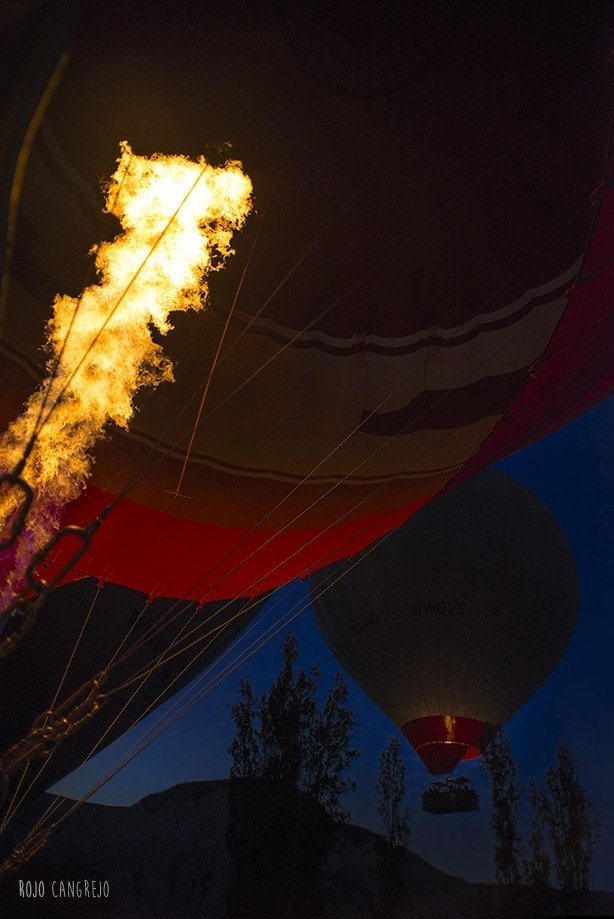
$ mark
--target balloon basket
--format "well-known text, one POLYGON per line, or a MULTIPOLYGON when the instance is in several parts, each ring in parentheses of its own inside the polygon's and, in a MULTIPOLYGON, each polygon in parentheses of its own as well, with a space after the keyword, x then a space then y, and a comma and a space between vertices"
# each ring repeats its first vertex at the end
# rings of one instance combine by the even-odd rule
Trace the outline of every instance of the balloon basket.
POLYGON ((479 796, 468 779, 461 777, 455 778, 449 777, 442 781, 435 781, 423 792, 422 799, 423 810, 428 813, 437 814, 462 813, 474 811, 479 811, 479 796))

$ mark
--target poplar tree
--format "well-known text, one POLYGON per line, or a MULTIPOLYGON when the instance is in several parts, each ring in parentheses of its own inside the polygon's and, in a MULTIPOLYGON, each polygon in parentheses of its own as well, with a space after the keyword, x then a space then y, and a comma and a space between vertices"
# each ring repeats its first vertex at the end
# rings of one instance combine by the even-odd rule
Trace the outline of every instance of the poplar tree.
POLYGON ((401 745, 397 737, 392 737, 379 759, 379 770, 376 788, 377 811, 382 821, 382 831, 391 849, 407 845, 410 836, 409 821, 409 811, 402 806, 405 793, 405 783, 406 769, 400 754, 401 745))
POLYGON ((518 828, 518 805, 523 793, 523 784, 518 778, 518 768, 513 758, 509 738, 499 729, 491 735, 488 742, 482 750, 482 764, 490 778, 491 798, 491 824, 494 835, 494 857, 497 881, 506 885, 519 883, 522 875, 523 851, 522 838, 518 828))
POLYGON ((337 825, 349 818, 342 805, 342 796, 356 786, 346 773, 357 753, 350 745, 356 723, 347 706, 347 686, 339 673, 321 709, 317 699, 320 675, 315 667, 296 670, 298 652, 296 638, 289 633, 284 644, 281 670, 266 693, 256 695, 248 681, 240 683, 240 699, 230 707, 238 731, 228 749, 232 759, 229 798, 229 822, 226 839, 236 872, 227 905, 227 915, 233 919, 262 919, 289 914, 296 917, 317 915, 316 884, 320 865, 333 843, 337 825))
POLYGON ((545 890, 550 886, 551 860, 547 851, 547 842, 549 811, 549 804, 547 794, 532 778, 529 783, 529 802, 532 808, 532 817, 530 833, 528 839, 528 858, 524 861, 523 882, 539 890, 545 890))
POLYGON ((600 838, 601 818, 593 814, 593 807, 587 792, 580 782, 577 766, 568 746, 561 740, 557 745, 555 765, 546 771, 546 780, 548 795, 546 817, 553 857, 555 874, 559 886, 564 893, 588 891, 589 887, 589 878, 595 847, 600 838))
POLYGON ((378 915, 385 919, 403 914, 405 905, 405 850, 410 834, 408 809, 403 807, 406 770, 400 754, 401 745, 397 737, 392 737, 380 756, 376 792, 377 809, 382 822, 382 830, 385 841, 379 852, 380 888, 380 899, 378 915))

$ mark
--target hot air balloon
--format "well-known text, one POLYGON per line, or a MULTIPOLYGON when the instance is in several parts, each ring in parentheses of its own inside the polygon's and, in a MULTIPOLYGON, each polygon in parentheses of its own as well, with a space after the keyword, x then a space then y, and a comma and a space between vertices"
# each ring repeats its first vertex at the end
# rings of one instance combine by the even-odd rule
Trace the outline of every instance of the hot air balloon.
POLYGON ((578 611, 578 585, 574 559, 562 528, 544 504, 527 488, 497 469, 482 472, 426 506, 402 527, 350 560, 336 563, 312 575, 313 608, 316 621, 330 649, 347 672, 405 735, 431 774, 450 773, 460 761, 478 755, 480 744, 492 729, 505 723, 531 696, 555 668, 571 639, 578 611))
MULTIPOLYGON (((90 247, 117 234, 117 226, 102 214, 101 178, 112 174, 120 141, 128 139, 137 153, 178 152, 220 164, 230 156, 240 159, 254 182, 255 213, 235 242, 235 258, 214 278, 206 312, 177 318, 167 346, 177 380, 141 397, 130 431, 113 430, 99 447, 88 488, 64 512, 62 524, 85 527, 113 506, 77 559, 65 541, 53 545, 44 562, 47 580, 92 577, 155 597, 182 597, 202 603, 257 595, 360 549, 409 517, 441 489, 563 424, 613 391, 610 300, 612 219, 610 9, 597 6, 476 4, 334 3, 323 9, 303 2, 221 6, 119 0, 45 3, 23 0, 0 12, 3 132, 0 136, 0 428, 9 424, 44 374, 44 331, 56 293, 77 295, 91 279, 90 247)), ((28 658, 28 638, 17 651, 22 673, 34 672, 41 658, 28 658)))
MULTIPOLYGON (((87 275, 89 246, 117 231, 102 222, 99 178, 112 172, 120 139, 128 138, 137 152, 181 152, 222 162, 231 148, 254 181, 256 212, 236 243, 236 256, 212 282, 209 310, 200 316, 179 316, 167 341, 177 380, 142 398, 130 432, 115 431, 98 449, 89 488, 66 511, 63 523, 86 525, 113 502, 110 512, 74 569, 146 592, 208 600, 257 594, 357 550, 407 518, 447 484, 548 433, 612 391, 610 300, 612 220, 609 37, 610 8, 561 4, 522 8, 512 4, 385 4, 331 4, 325 11, 302 3, 207 8, 187 2, 171 12, 164 3, 83 2, 75 7, 28 4, 28 16, 4 25, 15 50, 8 110, 14 130, 2 154, 10 258, 5 259, 2 332, 2 424, 9 422, 42 374, 44 326, 56 292, 78 293, 87 275)), ((47 559, 53 571, 71 558, 63 543, 47 559)))

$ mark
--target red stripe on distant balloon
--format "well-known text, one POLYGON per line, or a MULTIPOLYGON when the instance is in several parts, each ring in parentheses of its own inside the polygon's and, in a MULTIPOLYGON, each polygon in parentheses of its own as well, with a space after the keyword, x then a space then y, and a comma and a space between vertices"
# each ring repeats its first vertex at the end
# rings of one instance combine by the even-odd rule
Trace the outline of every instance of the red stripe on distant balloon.
POLYGON ((479 754, 477 744, 487 728, 486 723, 472 718, 446 715, 437 715, 411 720, 400 727, 404 735, 414 748, 431 774, 442 774, 451 772, 461 760, 479 754))

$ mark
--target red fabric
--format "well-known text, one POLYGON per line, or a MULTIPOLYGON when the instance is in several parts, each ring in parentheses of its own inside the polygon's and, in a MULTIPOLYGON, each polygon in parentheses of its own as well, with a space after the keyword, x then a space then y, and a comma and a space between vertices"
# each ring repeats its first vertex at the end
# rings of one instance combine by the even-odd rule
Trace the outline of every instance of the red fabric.
MULTIPOLYGON (((157 511, 128 500, 121 501, 103 522, 93 538, 91 550, 84 555, 68 580, 87 574, 117 583, 125 584, 154 596, 185 597, 200 601, 245 596, 254 596, 297 577, 304 577, 313 571, 340 558, 350 556, 385 532, 400 524, 426 501, 425 498, 387 513, 336 525, 327 529, 296 529, 276 533, 219 527, 157 511)), ((67 509, 63 524, 87 524, 111 502, 113 496, 91 486, 85 494, 67 509)), ((47 577, 65 560, 68 548, 61 546, 47 577)))
POLYGON ((591 241, 575 287, 570 291, 568 305, 548 348, 525 387, 491 435, 465 467, 459 479, 467 477, 496 461, 560 428, 591 406, 614 394, 614 372, 611 343, 614 339, 614 316, 611 293, 614 287, 614 159, 611 164, 605 194, 599 208, 591 241))
POLYGON ((464 717, 437 715, 412 720, 403 725, 401 729, 404 735, 414 748, 431 774, 436 775, 451 772, 461 760, 475 757, 479 752, 476 745, 487 728, 485 723, 475 719, 464 717))

